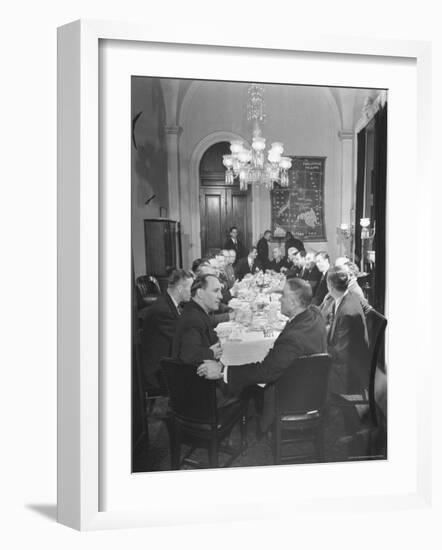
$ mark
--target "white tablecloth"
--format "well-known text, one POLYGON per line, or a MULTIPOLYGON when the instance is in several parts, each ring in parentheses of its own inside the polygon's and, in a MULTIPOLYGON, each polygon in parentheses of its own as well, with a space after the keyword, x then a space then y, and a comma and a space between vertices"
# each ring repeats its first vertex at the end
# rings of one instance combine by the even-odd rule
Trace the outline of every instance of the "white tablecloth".
MULTIPOLYGON (((221 360, 225 365, 236 365, 262 361, 272 347, 274 342, 279 334, 279 331, 274 331, 272 337, 264 337, 263 331, 247 331, 245 328, 240 335, 240 341, 226 339, 222 339, 222 346, 223 352, 221 360)), ((222 330, 230 324, 228 323, 222 323, 216 327, 222 330)))

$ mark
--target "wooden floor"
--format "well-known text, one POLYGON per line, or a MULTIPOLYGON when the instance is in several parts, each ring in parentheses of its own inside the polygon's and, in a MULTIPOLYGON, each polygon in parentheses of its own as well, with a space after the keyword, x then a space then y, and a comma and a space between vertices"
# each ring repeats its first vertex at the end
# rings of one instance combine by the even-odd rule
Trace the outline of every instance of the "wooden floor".
MULTIPOLYGON (((355 431, 358 435, 354 437, 345 437, 344 420, 341 411, 336 409, 331 411, 327 419, 325 433, 325 462, 340 462, 350 460, 361 460, 386 459, 385 428, 384 421, 381 428, 374 430, 361 421, 360 426, 355 426, 355 431)), ((165 418, 167 411, 167 398, 161 398, 156 400, 155 404, 148 419, 148 436, 139 442, 133 454, 133 472, 164 471, 170 470, 170 457, 168 433, 165 418)), ((274 465, 270 437, 266 435, 257 438, 257 421, 253 411, 251 411, 248 424, 248 448, 246 454, 238 457, 230 467, 274 465)), ((188 461, 183 465, 183 469, 198 467, 207 467, 207 451, 203 449, 196 449, 190 455, 188 461)), ((240 441, 239 428, 235 427, 231 435, 229 443, 232 447, 238 446, 240 441)), ((227 454, 220 453, 220 465, 228 458, 227 454)), ((298 449, 301 454, 308 453, 309 449, 298 449)), ((190 449, 183 446, 183 454, 190 449)))

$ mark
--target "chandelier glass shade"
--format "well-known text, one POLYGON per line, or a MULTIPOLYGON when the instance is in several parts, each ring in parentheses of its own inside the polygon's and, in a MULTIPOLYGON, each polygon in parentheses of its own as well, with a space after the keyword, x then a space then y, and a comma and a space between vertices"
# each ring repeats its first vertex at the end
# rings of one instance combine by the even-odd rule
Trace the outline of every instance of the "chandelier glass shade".
POLYGON ((235 179, 239 178, 240 189, 246 190, 249 184, 256 184, 265 185, 267 189, 272 189, 275 182, 282 187, 288 187, 289 181, 288 171, 292 166, 291 158, 282 156, 284 151, 283 142, 273 142, 266 155, 266 141, 262 134, 259 123, 265 121, 264 104, 264 87, 252 83, 248 89, 247 114, 247 120, 253 122, 252 147, 240 140, 231 141, 231 154, 223 155, 223 164, 226 168, 225 177, 226 184, 232 185, 235 179))

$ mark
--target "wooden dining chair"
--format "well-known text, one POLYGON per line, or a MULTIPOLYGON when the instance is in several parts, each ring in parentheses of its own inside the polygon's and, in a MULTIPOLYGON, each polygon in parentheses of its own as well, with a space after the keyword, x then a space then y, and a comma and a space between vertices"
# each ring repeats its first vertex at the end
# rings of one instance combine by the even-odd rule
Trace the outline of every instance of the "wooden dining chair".
POLYGON ((341 395, 342 405, 354 406, 357 405, 368 405, 373 426, 377 426, 378 422, 375 395, 375 389, 376 375, 380 353, 384 342, 385 331, 387 326, 387 320, 383 315, 372 308, 366 315, 366 319, 368 335, 370 359, 369 368, 370 367, 368 388, 359 394, 347 395, 341 395))
POLYGON ((138 304, 138 308, 140 309, 150 305, 156 300, 161 293, 160 286, 155 276, 149 275, 144 275, 137 277, 135 283, 137 290, 138 304))
POLYGON ((274 445, 274 458, 275 464, 299 462, 305 462, 307 458, 313 461, 324 461, 324 416, 326 404, 328 380, 331 366, 331 357, 327 354, 315 354, 296 359, 275 384, 275 400, 274 445), (300 445, 305 446, 306 442, 310 444, 312 452, 298 452, 300 445), (284 454, 284 449, 290 445, 292 449, 291 454, 284 454))
MULTIPOLYGON (((221 467, 227 467, 246 449, 246 404, 244 400, 237 400, 231 404, 221 408, 217 408, 216 388, 217 382, 200 377, 196 374, 197 367, 193 365, 187 365, 173 359, 165 358, 160 362, 168 386, 170 415, 169 428, 171 456, 171 468, 177 470, 185 462, 189 463, 188 459, 195 448, 202 447, 208 449, 209 467, 216 468, 219 464, 218 454, 221 450, 231 456, 221 467), (239 423, 241 440, 239 448, 221 447, 222 442, 229 436, 232 430, 239 423), (181 446, 185 443, 190 446, 190 451, 181 460, 181 446)), ((192 464, 196 467, 208 467, 200 464, 192 464)))
POLYGON ((375 391, 376 375, 379 361, 384 342, 387 319, 380 313, 374 309, 371 309, 366 316, 369 345, 370 359, 369 368, 370 370, 368 387, 358 394, 342 395, 334 395, 332 401, 332 406, 336 406, 344 410, 344 415, 346 408, 356 410, 356 407, 368 407, 369 414, 365 421, 361 421, 359 428, 355 434, 346 434, 347 437, 356 437, 366 435, 368 440, 366 447, 366 452, 362 455, 349 455, 348 460, 379 458, 386 452, 385 445, 377 443, 376 440, 385 441, 387 434, 380 434, 379 431, 385 431, 387 427, 379 425, 378 411, 375 396, 375 391))

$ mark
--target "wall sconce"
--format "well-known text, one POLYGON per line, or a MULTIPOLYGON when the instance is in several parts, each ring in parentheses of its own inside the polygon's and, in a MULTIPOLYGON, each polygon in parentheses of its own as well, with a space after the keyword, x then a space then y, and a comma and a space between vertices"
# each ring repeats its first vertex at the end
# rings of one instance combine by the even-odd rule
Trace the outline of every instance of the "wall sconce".
POLYGON ((375 259, 375 252, 372 250, 370 245, 375 235, 375 226, 370 230, 370 218, 360 218, 361 234, 361 272, 365 272, 365 260, 366 258, 369 270, 372 270, 374 265, 375 259))
POLYGON ((360 221, 361 229, 361 238, 362 240, 371 239, 374 237, 375 233, 375 228, 371 229, 369 228, 370 224, 370 218, 361 218, 360 221))
POLYGON ((336 228, 337 234, 338 244, 342 244, 344 248, 345 254, 346 256, 351 258, 352 262, 354 259, 353 248, 353 244, 355 229, 353 224, 341 223, 339 227, 336 228))

